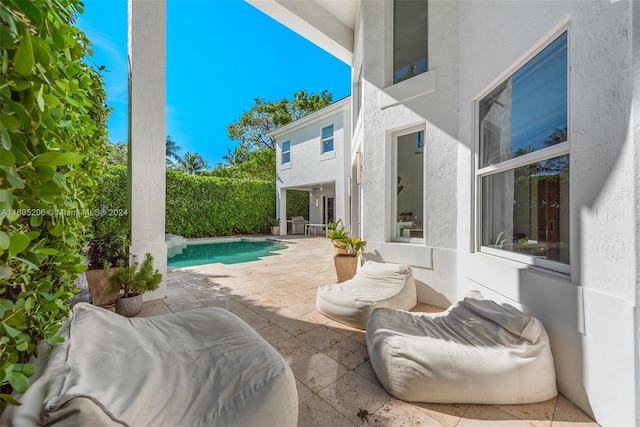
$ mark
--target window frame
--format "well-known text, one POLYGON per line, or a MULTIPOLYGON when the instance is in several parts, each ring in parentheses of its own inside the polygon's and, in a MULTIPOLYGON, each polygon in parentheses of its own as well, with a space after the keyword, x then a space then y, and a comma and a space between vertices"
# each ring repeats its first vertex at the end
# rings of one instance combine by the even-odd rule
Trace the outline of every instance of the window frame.
POLYGON ((393 130, 389 132, 390 148, 390 176, 388 180, 390 200, 390 219, 389 223, 390 229, 390 237, 389 241, 395 243, 421 244, 425 244, 427 232, 425 217, 426 213, 426 186, 425 182, 427 161, 426 156, 426 123, 421 123, 393 130), (419 148, 423 151, 422 159, 422 178, 423 182, 422 197, 423 221, 423 236, 419 238, 415 237, 404 237, 396 236, 396 230, 398 214, 397 198, 398 156, 398 138, 418 132, 423 132, 422 147, 419 148))
POLYGON ((335 126, 332 124, 321 128, 320 138, 321 140, 321 145, 320 143, 321 150, 321 154, 332 153, 335 149, 335 126), (323 137, 324 131, 324 130, 330 128, 331 128, 331 136, 326 138, 323 137), (329 141, 331 141, 331 149, 329 150, 325 150, 325 144, 329 141))
MULTIPOLYGON (((565 155, 570 156, 571 125, 570 82, 570 36, 568 22, 564 22, 552 31, 496 79, 484 91, 474 98, 474 126, 475 146, 474 159, 475 171, 474 175, 475 205, 474 215, 475 219, 472 232, 475 243, 471 246, 473 251, 486 254, 518 262, 565 275, 571 275, 571 262, 566 264, 560 261, 545 259, 517 252, 498 249, 482 245, 483 219, 483 191, 482 178, 516 169, 565 155), (483 167, 481 163, 482 143, 482 132, 480 114, 481 110, 480 105, 482 101, 498 87, 510 78, 530 61, 544 50, 565 33, 567 38, 567 140, 561 143, 540 149, 536 151, 483 167)), ((569 243, 571 246, 572 226, 569 222, 569 243)), ((571 212, 571 199, 569 198, 569 208, 571 212)), ((571 188, 571 178, 569 178, 569 188, 571 188)), ((571 177, 571 168, 568 173, 571 177)))
POLYGON ((282 142, 281 147, 281 165, 291 164, 291 143, 289 139, 288 141, 286 141, 282 142), (285 144, 289 144, 289 149, 287 150, 283 149, 285 148, 285 144), (285 161, 285 154, 289 155, 287 161, 285 161))
POLYGON ((393 0, 390 5, 391 23, 391 28, 392 28, 390 40, 391 55, 390 68, 391 70, 390 75, 391 85, 395 85, 410 80, 415 77, 426 73, 430 71, 429 64, 429 0, 423 0, 426 4, 426 9, 427 13, 426 20, 426 59, 425 70, 413 75, 396 80, 396 72, 398 71, 396 68, 396 5, 397 1, 393 0))

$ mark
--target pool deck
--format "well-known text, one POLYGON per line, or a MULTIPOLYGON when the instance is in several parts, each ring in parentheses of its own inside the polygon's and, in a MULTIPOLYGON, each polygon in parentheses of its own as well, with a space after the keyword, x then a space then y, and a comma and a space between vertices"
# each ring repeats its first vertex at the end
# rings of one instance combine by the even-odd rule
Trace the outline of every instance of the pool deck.
MULTIPOLYGON (((315 310, 316 289, 322 285, 336 282, 331 241, 323 237, 290 236, 281 238, 289 246, 277 254, 257 261, 231 265, 213 264, 178 269, 168 268, 166 298, 146 303, 141 316, 151 316, 209 306, 222 307, 236 314, 252 327, 281 354, 290 365, 296 379, 299 398, 299 427, 325 426, 451 426, 468 427, 483 426, 590 427, 598 425, 562 395, 545 402, 527 405, 489 405, 409 403, 395 399, 385 391, 375 376, 368 359, 364 332, 330 320, 315 310)), ((420 304, 413 311, 441 311, 438 307, 420 304)))

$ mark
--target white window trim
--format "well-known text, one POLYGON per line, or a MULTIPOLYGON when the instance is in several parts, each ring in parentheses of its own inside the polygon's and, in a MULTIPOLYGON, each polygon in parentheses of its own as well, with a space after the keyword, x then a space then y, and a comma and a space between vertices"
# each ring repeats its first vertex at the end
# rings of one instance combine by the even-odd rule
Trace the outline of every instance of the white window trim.
MULTIPOLYGON (((398 174, 397 163, 397 141, 398 137, 417 132, 423 131, 425 136, 423 162, 423 181, 426 176, 426 160, 427 156, 426 123, 420 123, 392 130, 388 132, 388 138, 390 142, 390 175, 387 180, 387 185, 389 188, 390 203, 389 234, 390 238, 389 241, 394 243, 413 244, 418 244, 425 245, 427 232, 426 221, 423 219, 423 238, 400 237, 396 236, 396 227, 398 214, 397 207, 397 178, 398 174)), ((426 186, 423 182, 423 191, 422 198, 423 210, 423 218, 427 213, 426 206, 426 186)))
MULTIPOLYGON (((565 275, 571 275, 571 265, 556 261, 543 259, 520 253, 497 249, 482 245, 482 178, 491 175, 564 155, 570 154, 571 114, 571 103, 567 102, 567 141, 553 146, 482 168, 480 166, 480 103, 485 97, 563 34, 567 32, 567 59, 569 69, 571 64, 570 43, 570 17, 566 17, 563 21, 548 33, 544 37, 494 80, 473 99, 474 109, 474 166, 475 172, 472 177, 475 181, 473 186, 474 214, 475 219, 472 223, 472 252, 478 252, 537 267, 565 275)), ((570 73, 567 69, 567 99, 570 100, 570 73)), ((569 224, 570 229, 574 228, 569 224)))
POLYGON ((321 139, 320 148, 321 154, 325 154, 333 152, 335 152, 335 125, 331 124, 321 128, 321 132, 320 135, 321 139), (322 133, 324 129, 328 128, 332 126, 332 132, 331 137, 325 138, 322 137, 322 133), (332 140, 333 144, 332 145, 332 149, 330 150, 325 151, 324 148, 325 141, 329 141, 327 140, 332 140))

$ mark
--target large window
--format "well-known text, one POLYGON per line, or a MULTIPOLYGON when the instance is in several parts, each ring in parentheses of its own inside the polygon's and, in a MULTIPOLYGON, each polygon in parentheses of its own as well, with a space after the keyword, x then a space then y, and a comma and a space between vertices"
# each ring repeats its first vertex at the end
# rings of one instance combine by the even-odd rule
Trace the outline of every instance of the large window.
POLYGON ((290 162, 290 141, 288 141, 282 143, 282 148, 281 161, 282 165, 290 162))
POLYGON ((323 128, 321 133, 322 153, 330 152, 334 150, 334 128, 332 124, 330 126, 323 128))
POLYGON ((397 83, 427 71, 428 67, 427 44, 427 0, 395 0, 393 14, 393 84, 397 83))
POLYGON ((395 168, 393 172, 392 189, 394 201, 393 240, 410 242, 415 241, 423 241, 424 235, 424 130, 413 130, 413 131, 396 134, 393 139, 393 149, 395 160, 395 168))
POLYGON ((482 250, 563 272, 569 273, 569 176, 568 101, 567 34, 566 31, 481 100, 479 104, 480 123, 479 166, 478 172, 480 199, 480 229, 482 250))

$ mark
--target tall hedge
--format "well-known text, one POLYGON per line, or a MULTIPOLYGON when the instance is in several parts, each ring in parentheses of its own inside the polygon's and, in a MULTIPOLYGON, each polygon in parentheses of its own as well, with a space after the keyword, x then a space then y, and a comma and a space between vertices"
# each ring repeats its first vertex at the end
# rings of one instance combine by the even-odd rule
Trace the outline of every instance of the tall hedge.
MULTIPOLYGON (((166 232, 188 237, 204 237, 268 232, 269 220, 275 216, 275 183, 266 181, 222 178, 206 176, 190 175, 177 171, 168 170, 166 177, 166 232)), ((100 188, 95 199, 96 209, 104 206, 111 210, 127 209, 127 168, 119 166, 110 166, 102 177, 100 188)), ((119 221, 123 228, 126 217, 101 216, 96 218, 96 226, 104 226, 106 221, 119 221)))
POLYGON ((87 239, 91 224, 90 211, 96 185, 93 178, 101 173, 106 152, 108 108, 105 103, 106 94, 99 73, 83 61, 90 51, 87 37, 73 25, 76 13, 82 12, 79 0, 34 1, 2 0, 0 6, 0 334, 0 412, 7 403, 16 403, 9 394, 12 390, 21 393, 29 386, 27 377, 34 373, 34 367, 26 362, 36 351, 36 344, 42 340, 59 340, 53 337, 68 312, 67 300, 73 295, 74 281, 85 268, 80 254, 82 243, 87 239))
POLYGON ((294 216, 301 216, 305 218, 305 219, 309 219, 309 192, 305 191, 297 190, 287 190, 287 218, 290 218, 294 216))

